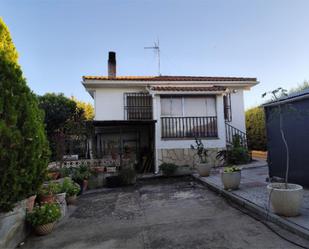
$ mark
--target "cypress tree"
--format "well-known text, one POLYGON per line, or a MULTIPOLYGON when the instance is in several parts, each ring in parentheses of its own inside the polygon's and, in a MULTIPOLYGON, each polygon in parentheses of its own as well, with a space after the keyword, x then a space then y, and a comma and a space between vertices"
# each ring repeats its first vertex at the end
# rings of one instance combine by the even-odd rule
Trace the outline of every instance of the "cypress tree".
POLYGON ((44 120, 43 112, 39 109, 37 99, 28 87, 17 62, 18 56, 17 52, 11 38, 9 31, 2 19, 0 19, 0 177, 0 211, 7 211, 11 210, 16 202, 25 198, 36 192, 44 180, 49 154, 48 144, 45 133, 44 120))

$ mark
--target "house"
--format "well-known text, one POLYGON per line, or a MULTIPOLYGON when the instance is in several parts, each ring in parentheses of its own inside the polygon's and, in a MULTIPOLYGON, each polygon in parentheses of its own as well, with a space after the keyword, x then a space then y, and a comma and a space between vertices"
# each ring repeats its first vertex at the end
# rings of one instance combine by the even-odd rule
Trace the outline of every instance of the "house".
POLYGON ((280 124, 278 107, 281 106, 282 120, 283 129, 289 149, 289 164, 290 162, 288 182, 295 183, 307 186, 309 185, 309 172, 308 168, 309 160, 307 156, 309 151, 308 146, 305 145, 305 141, 309 141, 309 131, 308 127, 309 119, 309 89, 305 89, 305 90, 295 93, 289 95, 281 98, 277 101, 267 103, 263 105, 265 112, 266 121, 267 141, 269 176, 276 177, 285 178, 286 170, 286 151, 280 130, 280 124))
MULTIPOLYGON (((158 172, 159 165, 163 162, 171 162, 181 165, 191 165, 195 155, 189 146, 195 143, 195 137, 201 138, 205 145, 211 152, 215 152, 219 149, 226 148, 227 144, 231 143, 233 135, 237 134, 241 136, 245 145, 246 141, 244 105, 244 93, 259 82, 254 78, 230 77, 171 76, 116 76, 116 56, 115 52, 109 52, 108 67, 108 76, 83 76, 82 83, 94 100, 95 116, 93 123, 94 129, 93 147, 97 158, 111 157, 118 161, 124 158, 132 158, 139 163, 139 172, 158 172)), ((214 159, 215 153, 210 153, 214 159)))

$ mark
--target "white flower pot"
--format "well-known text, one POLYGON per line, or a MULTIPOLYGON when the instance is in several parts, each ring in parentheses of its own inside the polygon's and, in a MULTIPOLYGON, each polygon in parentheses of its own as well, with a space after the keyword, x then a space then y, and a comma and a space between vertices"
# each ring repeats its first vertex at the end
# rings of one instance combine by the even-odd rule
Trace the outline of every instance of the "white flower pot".
POLYGON ((227 173, 223 172, 221 174, 221 179, 224 186, 224 189, 229 190, 233 190, 238 189, 240 184, 241 178, 241 171, 234 171, 236 172, 231 172, 227 173))
POLYGON ((67 207, 66 198, 66 194, 65 192, 63 193, 56 194, 56 199, 60 206, 61 212, 61 218, 62 218, 66 215, 67 207))
POLYGON ((197 164, 196 168, 200 176, 205 177, 209 176, 211 168, 212 168, 212 165, 207 163, 201 163, 197 164))
POLYGON ((279 215, 290 217, 296 216, 300 214, 300 208, 302 203, 303 193, 303 187, 299 185, 295 184, 292 184, 288 183, 288 188, 285 188, 285 183, 272 183, 267 186, 270 196, 270 201, 272 205, 274 212, 279 215))

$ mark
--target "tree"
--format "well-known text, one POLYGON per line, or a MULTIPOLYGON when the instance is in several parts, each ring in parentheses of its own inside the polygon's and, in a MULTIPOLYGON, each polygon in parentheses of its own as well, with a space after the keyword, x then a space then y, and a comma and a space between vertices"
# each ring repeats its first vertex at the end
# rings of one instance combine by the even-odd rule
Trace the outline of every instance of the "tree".
POLYGON ((67 121, 71 119, 75 115, 77 108, 76 103, 72 100, 64 96, 64 94, 47 93, 42 96, 38 96, 39 103, 39 107, 44 110, 45 114, 45 121, 47 132, 49 137, 58 131, 63 130, 64 127, 67 121))
POLYGON ((39 105, 45 112, 45 121, 49 143, 52 153, 51 159, 53 160, 62 161, 65 154, 85 154, 81 152, 84 148, 86 133, 86 126, 85 121, 93 119, 93 108, 91 104, 80 101, 73 97, 69 98, 63 94, 47 93, 42 96, 38 96, 39 105))
POLYGON ((86 121, 87 120, 93 120, 94 116, 94 110, 93 106, 89 103, 78 100, 73 96, 70 98, 76 103, 77 107, 78 108, 82 110, 83 110, 83 115, 86 121))
POLYGON ((265 116, 264 111, 262 107, 256 107, 250 109, 246 111, 245 115, 246 119, 246 127, 248 142, 248 147, 252 150, 260 150, 265 151, 267 148, 266 134, 265 123, 265 116))
POLYGON ((8 27, 5 24, 1 17, 0 18, 0 51, 2 54, 2 55, 6 61, 11 62, 17 64, 18 56, 17 50, 16 49, 12 41, 8 27))
POLYGON ((0 18, 0 119, 0 174, 1 178, 0 185, 0 211, 10 211, 16 202, 25 198, 36 192, 43 182, 45 176, 49 155, 49 150, 44 127, 43 118, 43 112, 39 109, 37 100, 34 94, 30 91, 22 74, 20 67, 17 63, 18 56, 7 27, 0 18))

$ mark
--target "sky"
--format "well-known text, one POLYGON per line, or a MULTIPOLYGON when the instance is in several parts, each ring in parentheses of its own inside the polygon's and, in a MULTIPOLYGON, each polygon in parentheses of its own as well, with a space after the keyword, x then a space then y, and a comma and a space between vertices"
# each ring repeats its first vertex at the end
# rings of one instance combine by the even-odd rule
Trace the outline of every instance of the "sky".
POLYGON ((68 96, 73 95, 81 100, 93 103, 92 99, 81 84, 82 75, 107 75, 107 51, 115 51, 117 55, 117 75, 157 75, 157 58, 153 51, 144 49, 145 46, 151 46, 159 38, 161 53, 161 75, 218 76, 256 77, 260 83, 245 93, 245 107, 249 108, 262 103, 261 93, 280 87, 289 89, 309 79, 309 0, 192 0, 188 1, 176 0, 126 0, 109 1, 99 0, 0 0, 0 15, 10 29, 11 35, 19 53, 19 62, 30 87, 36 94, 43 94, 47 92, 62 92, 68 96))

